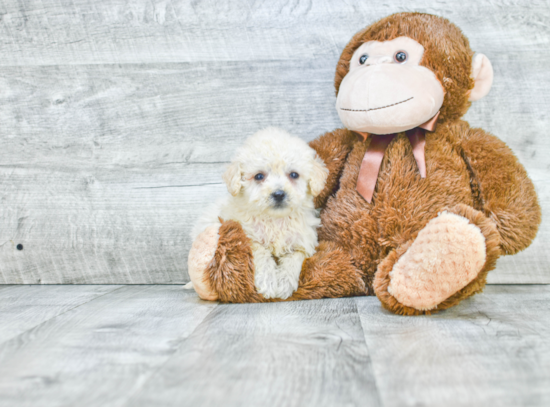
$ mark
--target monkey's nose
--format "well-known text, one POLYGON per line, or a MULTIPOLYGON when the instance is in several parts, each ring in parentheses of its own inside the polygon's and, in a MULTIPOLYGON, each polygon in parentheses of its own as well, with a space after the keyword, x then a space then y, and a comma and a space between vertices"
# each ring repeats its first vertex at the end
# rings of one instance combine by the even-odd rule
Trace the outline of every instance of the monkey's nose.
POLYGON ((278 190, 274 192, 271 195, 275 202, 280 203, 285 199, 286 195, 286 193, 282 190, 278 190))
POLYGON ((382 56, 378 57, 372 57, 367 60, 368 62, 369 60, 369 65, 378 65, 392 63, 393 61, 393 59, 391 57, 387 56, 382 56))

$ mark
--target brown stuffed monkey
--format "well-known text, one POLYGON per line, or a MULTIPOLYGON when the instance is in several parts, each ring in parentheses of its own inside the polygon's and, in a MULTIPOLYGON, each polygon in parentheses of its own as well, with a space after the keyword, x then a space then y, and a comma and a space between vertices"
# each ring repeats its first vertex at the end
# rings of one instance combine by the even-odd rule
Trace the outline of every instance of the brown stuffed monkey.
MULTIPOLYGON (((500 255, 514 254, 526 248, 536 235, 542 217, 535 190, 525 170, 505 143, 481 129, 473 129, 461 119, 473 101, 485 96, 491 87, 493 75, 491 64, 484 55, 473 53, 466 38, 457 27, 444 18, 420 13, 400 13, 386 17, 356 34, 344 49, 337 66, 335 81, 338 113, 346 128, 327 133, 310 143, 330 170, 326 186, 315 202, 321 213, 322 226, 319 230, 319 244, 316 254, 304 262, 299 287, 289 300, 376 294, 384 307, 398 314, 413 315, 429 313, 448 308, 483 289, 487 275, 500 255)), ((205 230, 194 242, 189 259, 189 274, 201 298, 226 302, 272 302, 256 292, 251 250, 246 236, 237 221, 226 220, 218 230, 205 230)))

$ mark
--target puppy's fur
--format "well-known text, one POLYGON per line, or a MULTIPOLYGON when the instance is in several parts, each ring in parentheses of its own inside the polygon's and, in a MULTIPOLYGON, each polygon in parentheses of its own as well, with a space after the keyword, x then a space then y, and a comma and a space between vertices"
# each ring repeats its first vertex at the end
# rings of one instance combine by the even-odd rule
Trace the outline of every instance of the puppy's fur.
POLYGON ((328 172, 323 162, 309 146, 302 140, 276 128, 268 128, 258 132, 248 139, 239 150, 224 174, 223 178, 231 195, 211 209, 200 219, 193 231, 193 241, 200 232, 210 227, 220 227, 219 219, 239 221, 251 241, 255 268, 255 284, 258 292, 266 298, 288 299, 297 288, 303 261, 314 253, 318 242, 317 231, 320 221, 312 199, 323 190, 327 178, 328 172))

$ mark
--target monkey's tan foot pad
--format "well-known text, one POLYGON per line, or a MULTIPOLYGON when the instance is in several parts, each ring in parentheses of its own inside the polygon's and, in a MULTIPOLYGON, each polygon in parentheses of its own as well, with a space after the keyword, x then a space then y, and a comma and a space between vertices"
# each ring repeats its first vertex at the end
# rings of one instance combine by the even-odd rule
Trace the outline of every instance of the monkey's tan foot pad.
POLYGON ((217 248, 219 237, 218 233, 219 229, 219 225, 208 226, 201 234, 199 234, 193 243, 189 253, 188 262, 188 271, 193 287, 202 300, 216 301, 218 297, 217 293, 211 288, 208 281, 207 268, 214 256, 217 248))
POLYGON ((439 304, 463 288, 476 278, 485 265, 486 257, 486 251, 485 238, 479 228, 464 217, 452 213, 444 212, 429 222, 402 256, 398 259, 389 275, 390 281, 387 290, 397 301, 406 306, 422 311, 434 309, 439 304))

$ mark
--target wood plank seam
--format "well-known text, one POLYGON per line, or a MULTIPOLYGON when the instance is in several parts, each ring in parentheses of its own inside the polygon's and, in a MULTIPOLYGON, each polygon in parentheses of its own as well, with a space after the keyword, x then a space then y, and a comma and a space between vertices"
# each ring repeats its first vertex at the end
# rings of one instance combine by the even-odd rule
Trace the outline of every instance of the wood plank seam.
MULTIPOLYGON (((120 405, 120 407, 131 406, 132 400, 134 396, 140 392, 143 388, 157 372, 163 369, 163 368, 170 360, 171 354, 165 358, 164 362, 160 364, 157 368, 152 370, 149 374, 147 378, 141 382, 139 386, 134 389, 127 397, 127 401, 120 405)), ((199 324, 197 324, 193 330, 178 344, 174 352, 175 355, 180 349, 193 335, 197 330, 219 305, 218 302, 204 317, 199 324)))
POLYGON ((359 326, 363 335, 364 342, 368 352, 372 371, 374 379, 374 382, 377 393, 379 404, 381 407, 385 407, 381 396, 380 387, 379 388, 377 373, 374 365, 374 361, 372 357, 371 349, 368 342, 363 325, 362 319, 359 314, 358 306, 357 302, 357 298, 354 298, 353 303, 355 307, 355 310, 358 316, 359 322, 359 326))
POLYGON ((118 287, 111 291, 100 294, 88 300, 68 309, 67 309, 60 313, 50 317, 35 325, 26 329, 26 330, 13 337, 0 342, 0 345, 7 342, 19 337, 25 334, 29 331, 35 329, 40 326, 50 321, 78 308, 81 306, 89 303, 106 295, 111 294, 124 288, 124 285, 118 287))

